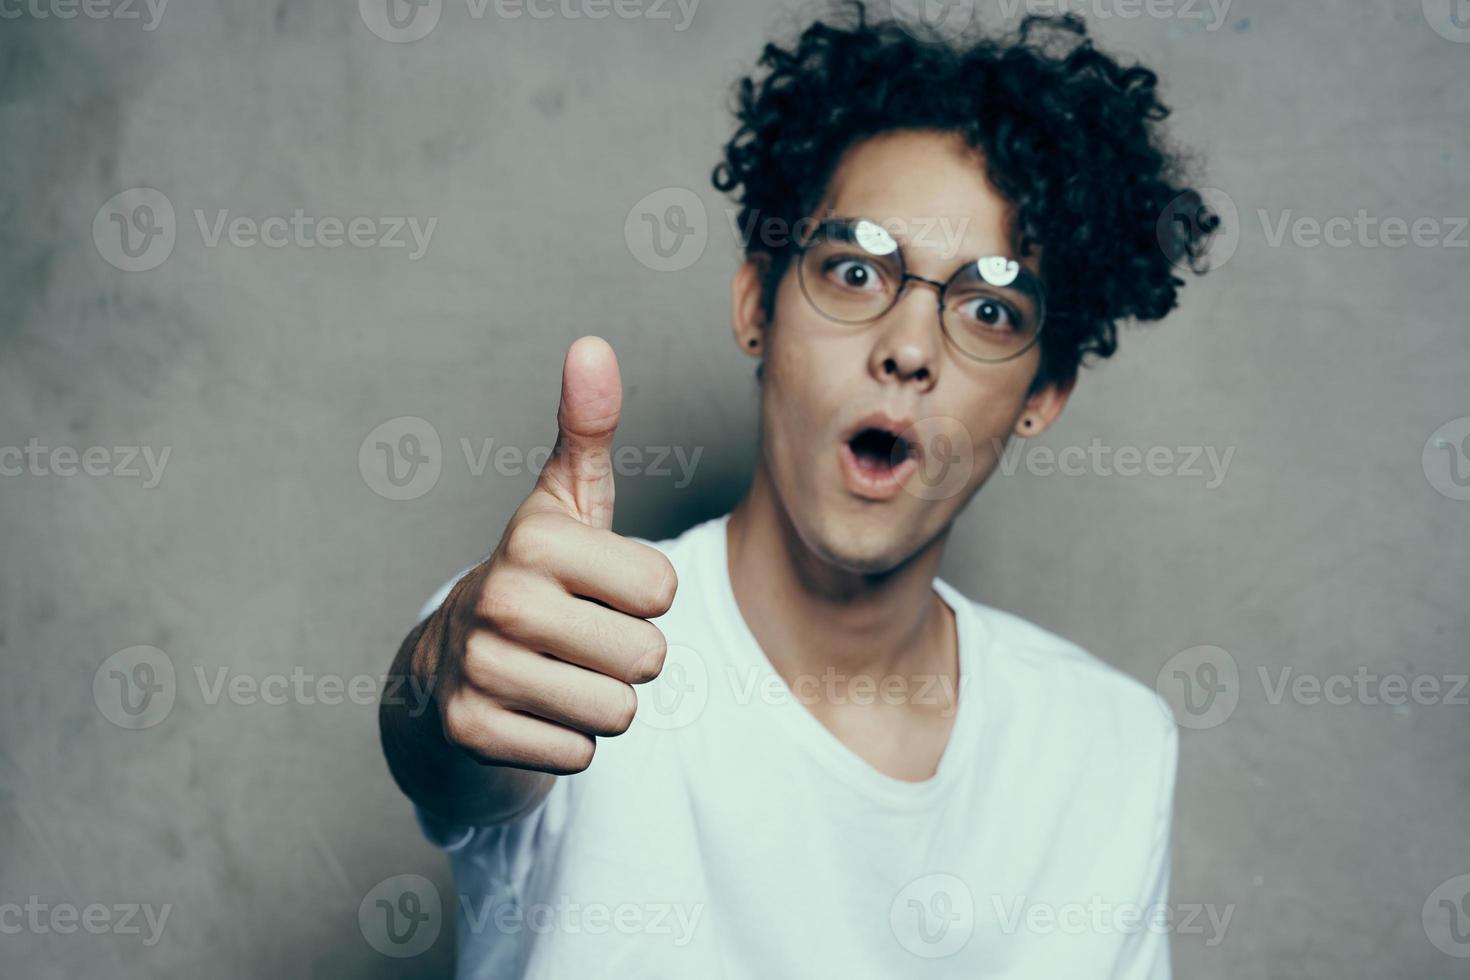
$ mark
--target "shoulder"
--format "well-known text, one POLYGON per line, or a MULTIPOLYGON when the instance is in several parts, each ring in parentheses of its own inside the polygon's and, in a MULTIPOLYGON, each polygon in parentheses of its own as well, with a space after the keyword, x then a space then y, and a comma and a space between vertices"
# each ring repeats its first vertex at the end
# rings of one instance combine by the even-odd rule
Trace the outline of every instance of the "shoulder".
POLYGON ((964 598, 976 635, 974 665, 982 716, 988 716, 993 727, 988 730, 1005 744, 1018 746, 1015 763, 1031 791, 1058 800, 1086 798, 1090 815, 1112 814, 1116 825, 1152 829, 1138 839, 1140 847, 1156 848, 1167 838, 1179 758, 1178 730, 1170 706, 1154 689, 1096 656, 1074 642, 1011 613, 964 598))
POLYGON ((978 626, 979 668, 984 684, 1018 709, 1033 707, 1051 729, 1069 731, 1081 738, 1118 744, 1130 752, 1170 754, 1177 739, 1177 728, 1169 703, 1151 687, 1066 638, 1021 617, 962 596, 951 588, 951 594, 960 599, 978 626))

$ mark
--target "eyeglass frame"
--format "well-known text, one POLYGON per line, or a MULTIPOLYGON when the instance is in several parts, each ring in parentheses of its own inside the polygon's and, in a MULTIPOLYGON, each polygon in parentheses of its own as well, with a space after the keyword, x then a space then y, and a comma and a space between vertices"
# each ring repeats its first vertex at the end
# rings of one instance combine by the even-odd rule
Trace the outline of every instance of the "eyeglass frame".
MULTIPOLYGON (((792 241, 792 246, 800 289, 805 299, 817 313, 830 321, 847 325, 869 324, 877 321, 895 308, 904 295, 910 281, 918 281, 935 288, 937 296, 936 314, 942 335, 963 355, 980 363, 993 364, 1006 363, 1022 356, 1038 344, 1048 318, 1046 290, 1041 278, 1009 256, 980 256, 964 261, 948 279, 942 282, 910 272, 903 245, 894 239, 896 253, 900 274, 898 286, 887 306, 873 316, 859 320, 843 320, 825 311, 812 297, 806 283, 803 261, 806 253, 820 240, 819 232, 830 227, 853 229, 862 222, 868 222, 887 233, 881 222, 861 217, 831 217, 821 222, 807 238, 792 241), (987 258, 1002 258, 1017 265, 1019 275, 1025 276, 1033 285, 1038 302, 1039 312, 1035 333, 1023 347, 1002 358, 984 358, 970 352, 954 339, 945 321, 945 296, 948 289, 958 278, 972 268, 978 270, 978 263, 987 258)), ((887 258, 886 254, 868 252, 876 258, 887 258)), ((980 271, 981 279, 991 285, 984 273, 980 271)), ((854 238, 852 242, 860 248, 865 247, 854 238)))

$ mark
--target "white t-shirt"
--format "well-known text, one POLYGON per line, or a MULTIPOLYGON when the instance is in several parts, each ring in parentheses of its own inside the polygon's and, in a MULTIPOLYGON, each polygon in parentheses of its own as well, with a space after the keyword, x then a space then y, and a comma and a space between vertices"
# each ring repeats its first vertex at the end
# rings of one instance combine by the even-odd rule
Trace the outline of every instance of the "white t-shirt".
POLYGON ((558 780, 545 802, 509 825, 479 828, 448 825, 420 810, 423 831, 450 856, 456 884, 458 977, 569 980, 770 980, 774 978, 1006 978, 1164 980, 1170 976, 1167 897, 1177 731, 1167 705, 1154 692, 1071 643, 1017 617, 968 600, 940 579, 933 587, 956 614, 960 696, 950 738, 935 775, 919 783, 888 777, 852 752, 808 712, 802 696, 923 697, 918 686, 872 690, 829 676, 793 693, 765 658, 734 601, 726 564, 726 517, 655 545, 672 560, 680 581, 675 605, 658 623, 670 645, 660 678, 641 688, 637 719, 625 735, 600 740, 590 769, 558 780))

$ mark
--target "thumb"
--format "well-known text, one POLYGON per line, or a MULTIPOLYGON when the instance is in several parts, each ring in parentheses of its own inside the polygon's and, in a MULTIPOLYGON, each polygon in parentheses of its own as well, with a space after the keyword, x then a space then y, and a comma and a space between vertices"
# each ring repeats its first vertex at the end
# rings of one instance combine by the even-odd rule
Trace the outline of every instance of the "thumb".
POLYGON ((572 343, 564 360, 556 447, 541 474, 537 490, 552 497, 574 517, 587 524, 605 529, 611 527, 614 503, 614 485, 611 464, 612 445, 621 410, 622 392, 619 368, 612 348, 604 339, 590 335, 572 343))

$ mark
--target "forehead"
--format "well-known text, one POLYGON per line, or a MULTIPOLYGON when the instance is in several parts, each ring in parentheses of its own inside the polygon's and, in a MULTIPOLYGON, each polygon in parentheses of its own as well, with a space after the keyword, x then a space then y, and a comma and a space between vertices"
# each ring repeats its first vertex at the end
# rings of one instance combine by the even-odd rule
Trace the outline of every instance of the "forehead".
POLYGON ((867 139, 846 151, 833 175, 818 213, 870 218, 880 222, 909 247, 959 255, 1013 254, 1015 250, 1011 233, 1014 209, 989 182, 982 153, 968 146, 959 134, 924 131, 896 131, 867 139))

